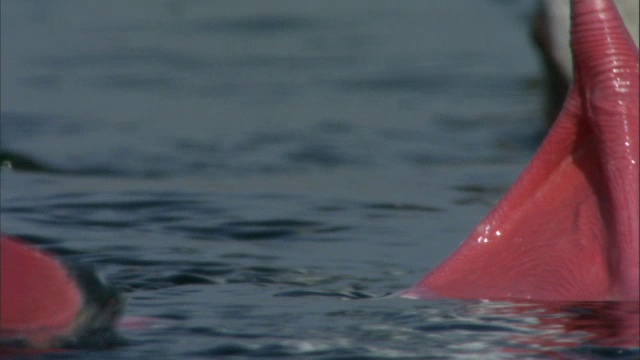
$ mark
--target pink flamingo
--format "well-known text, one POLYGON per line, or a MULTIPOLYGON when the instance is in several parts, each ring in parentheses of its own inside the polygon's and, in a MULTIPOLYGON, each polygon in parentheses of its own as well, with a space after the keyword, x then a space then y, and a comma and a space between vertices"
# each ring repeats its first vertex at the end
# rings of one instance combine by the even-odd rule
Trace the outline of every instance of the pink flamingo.
POLYGON ((24 348, 52 348, 62 346, 98 330, 111 331, 122 309, 121 299, 117 291, 111 286, 102 282, 94 273, 86 269, 70 269, 49 253, 35 248, 18 238, 1 235, 0 271, 0 354, 7 352, 11 353, 24 348))
POLYGON ((639 137, 638 123, 639 89, 638 51, 611 0, 572 0, 571 46, 574 58, 574 79, 562 111, 534 158, 505 196, 456 251, 412 288, 402 294, 407 297, 430 298, 569 300, 638 300, 640 296, 639 275, 639 224, 638 185, 639 137))

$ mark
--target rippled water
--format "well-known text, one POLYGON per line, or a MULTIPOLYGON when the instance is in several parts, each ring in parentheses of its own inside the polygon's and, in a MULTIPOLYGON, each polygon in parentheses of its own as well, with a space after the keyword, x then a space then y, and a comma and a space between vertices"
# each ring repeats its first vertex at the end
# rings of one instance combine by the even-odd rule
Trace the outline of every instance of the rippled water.
POLYGON ((73 262, 94 265, 102 275, 122 289, 127 299, 121 344, 105 350, 97 346, 51 356, 123 358, 158 357, 235 357, 348 359, 357 358, 449 358, 606 357, 635 358, 639 351, 618 346, 638 340, 636 304, 594 303, 568 304, 518 304, 472 301, 414 301, 385 296, 410 286, 454 249, 508 187, 534 151, 544 130, 541 75, 528 33, 529 2, 481 1, 123 1, 3 1, 1 14, 2 118, 2 232, 21 235, 73 262), (153 318, 150 323, 137 323, 139 317, 153 318))

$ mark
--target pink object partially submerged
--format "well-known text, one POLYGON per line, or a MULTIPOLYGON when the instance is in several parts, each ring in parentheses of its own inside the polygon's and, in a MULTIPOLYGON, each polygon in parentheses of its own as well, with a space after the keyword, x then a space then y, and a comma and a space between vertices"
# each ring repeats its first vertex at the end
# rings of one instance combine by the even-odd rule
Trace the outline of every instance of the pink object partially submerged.
POLYGON ((2 297, 0 305, 0 328, 3 334, 12 334, 16 335, 46 329, 56 329, 62 333, 67 332, 80 312, 82 305, 82 295, 74 280, 63 265, 51 256, 41 251, 34 249, 17 239, 3 236, 1 240, 1 260, 2 268, 0 285, 2 297))
POLYGON ((407 297, 429 298, 567 300, 636 300, 640 299, 638 166, 640 137, 638 128, 639 88, 638 51, 611 0, 572 0, 571 46, 574 58, 574 80, 561 113, 532 161, 506 195, 450 258, 429 273, 415 286, 401 294, 407 297))
POLYGON ((120 312, 122 305, 120 298, 115 289, 99 280, 94 273, 86 269, 73 270, 63 264, 49 253, 34 248, 18 238, 2 235, 0 242, 1 257, 0 288, 0 352, 11 352, 25 347, 48 348, 75 344, 88 334, 96 334, 103 330, 110 330, 120 312))

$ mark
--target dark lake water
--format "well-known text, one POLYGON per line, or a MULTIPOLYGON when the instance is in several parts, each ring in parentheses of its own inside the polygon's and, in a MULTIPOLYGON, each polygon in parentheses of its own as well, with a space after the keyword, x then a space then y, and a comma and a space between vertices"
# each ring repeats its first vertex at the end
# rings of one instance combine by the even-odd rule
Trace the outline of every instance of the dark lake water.
POLYGON ((3 0, 1 11, 1 68, 2 232, 21 235, 71 261, 92 265, 126 294, 126 317, 155 317, 152 327, 122 329, 125 343, 110 349, 89 348, 51 356, 66 358, 179 358, 234 357, 339 359, 514 358, 636 358, 640 351, 615 346, 630 339, 626 321, 631 315, 623 304, 517 304, 477 301, 418 301, 385 296, 410 286, 454 250, 505 191, 534 152, 544 132, 542 74, 529 34, 530 1, 405 1, 343 0, 305 1, 3 0))

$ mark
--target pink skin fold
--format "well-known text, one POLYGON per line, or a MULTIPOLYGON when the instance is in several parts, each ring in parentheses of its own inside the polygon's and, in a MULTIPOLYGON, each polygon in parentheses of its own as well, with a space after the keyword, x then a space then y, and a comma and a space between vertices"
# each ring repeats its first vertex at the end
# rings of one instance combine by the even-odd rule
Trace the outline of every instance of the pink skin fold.
POLYGON ((406 297, 512 300, 567 301, 636 301, 640 298, 638 165, 640 137, 638 127, 639 80, 638 51, 611 0, 572 0, 571 46, 574 58, 574 80, 561 112, 535 156, 506 195, 451 256, 422 279, 417 285, 401 294, 406 297))
POLYGON ((71 334, 83 305, 83 296, 75 281, 64 266, 56 259, 46 252, 35 249, 19 239, 10 236, 2 235, 0 242, 1 246, 1 275, 0 289, 1 293, 0 312, 0 340, 15 338, 28 338, 30 345, 37 347, 47 347, 54 340, 71 334))
POLYGON ((75 265, 68 266, 51 253, 37 248, 17 237, 2 234, 0 241, 0 358, 4 355, 21 355, 49 353, 53 349, 83 346, 104 348, 118 344, 119 338, 115 332, 115 327, 122 329, 141 329, 156 328, 169 325, 168 321, 155 318, 135 317, 120 319, 124 304, 122 297, 117 289, 97 276, 91 268, 75 265))
POLYGON ((0 357, 5 354, 31 354, 30 349, 48 349, 64 347, 89 346, 109 347, 117 343, 118 338, 114 331, 114 327, 123 309, 123 301, 118 290, 98 277, 89 267, 76 265, 67 266, 49 252, 35 248, 23 240, 16 237, 2 234, 0 241, 1 248, 0 289, 0 357))

